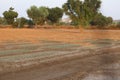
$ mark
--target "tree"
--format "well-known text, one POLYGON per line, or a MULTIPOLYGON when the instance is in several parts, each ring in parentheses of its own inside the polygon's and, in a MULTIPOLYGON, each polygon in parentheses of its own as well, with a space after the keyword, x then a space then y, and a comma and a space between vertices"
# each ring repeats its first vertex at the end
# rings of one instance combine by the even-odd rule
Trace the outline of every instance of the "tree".
POLYGON ((63 9, 66 15, 67 15, 71 18, 72 22, 76 24, 77 25, 88 25, 90 22, 98 12, 101 4, 101 1, 99 0, 83 0, 85 1, 79 0, 69 0, 63 5, 63 9))
POLYGON ((48 18, 47 16, 48 20, 50 20, 53 24, 58 22, 60 19, 61 17, 62 19, 63 14, 63 10, 60 8, 56 7, 54 8, 48 9, 49 13, 48 18))
POLYGON ((19 18, 17 18, 16 21, 18 29, 19 28, 23 28, 26 23, 27 25, 27 19, 23 17, 19 18))
POLYGON ((113 20, 112 17, 107 17, 102 15, 102 13, 100 13, 96 15, 95 16, 91 22, 89 23, 94 26, 98 26, 99 28, 103 28, 108 25, 111 24, 112 24, 113 20))
POLYGON ((17 19, 18 13, 14 11, 14 8, 10 7, 9 10, 4 12, 3 15, 6 20, 8 24, 13 24, 15 19, 16 17, 17 19))
POLYGON ((27 10, 28 17, 32 19, 36 26, 36 28, 38 24, 43 25, 44 24, 46 20, 48 15, 49 15, 48 9, 45 7, 39 7, 39 8, 35 6, 31 6, 30 9, 27 10))
POLYGON ((96 15, 91 22, 91 25, 96 26, 100 28, 102 28, 108 24, 107 22, 107 18, 100 13, 96 15))

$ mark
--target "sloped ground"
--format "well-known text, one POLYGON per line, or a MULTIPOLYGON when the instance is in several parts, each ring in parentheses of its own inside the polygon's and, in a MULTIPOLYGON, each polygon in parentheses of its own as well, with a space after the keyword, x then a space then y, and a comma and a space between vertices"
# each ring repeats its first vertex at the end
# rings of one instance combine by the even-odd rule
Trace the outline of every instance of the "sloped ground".
POLYGON ((120 66, 120 35, 119 37, 120 31, 98 31, 100 30, 95 31, 83 30, 84 31, 76 30, 55 29, 49 29, 45 30, 45 29, 41 30, 33 29, 1 29, 0 32, 0 80, 119 80, 120 78, 120 72, 119 74, 120 66))

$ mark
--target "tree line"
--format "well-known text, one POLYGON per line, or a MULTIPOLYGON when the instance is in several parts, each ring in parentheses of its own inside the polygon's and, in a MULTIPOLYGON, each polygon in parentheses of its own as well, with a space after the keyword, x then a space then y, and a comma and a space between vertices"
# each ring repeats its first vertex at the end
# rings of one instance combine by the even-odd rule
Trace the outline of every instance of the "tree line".
POLYGON ((3 14, 4 18, 0 18, 1 25, 2 24, 7 24, 15 26, 19 28, 24 26, 26 24, 31 25, 28 27, 32 27, 32 25, 36 25, 34 26, 37 27, 37 25, 43 25, 47 23, 52 24, 58 23, 60 19, 61 19, 63 15, 63 11, 62 9, 58 7, 53 8, 43 7, 45 6, 40 7, 34 6, 32 6, 26 11, 29 18, 30 19, 23 18, 25 17, 17 18, 18 16, 18 14, 15 10, 14 12, 14 8, 10 7, 8 11, 4 11, 3 14))
POLYGON ((25 25, 23 24, 35 25, 36 28, 38 26, 36 25, 52 24, 52 25, 55 24, 59 23, 61 18, 63 17, 63 14, 67 15, 71 20, 71 21, 70 25, 79 26, 79 25, 84 26, 96 26, 101 28, 105 26, 111 25, 113 22, 113 21, 112 17, 107 17, 105 16, 100 12, 101 4, 102 3, 101 0, 83 0, 85 1, 81 0, 67 0, 67 2, 63 4, 62 8, 57 7, 51 8, 50 8, 43 6, 42 7, 32 6, 28 9, 27 10, 26 12, 29 18, 30 19, 23 18, 25 17, 17 18, 18 16, 18 14, 15 10, 14 12, 14 8, 10 7, 8 11, 4 11, 3 14, 4 17, 2 19, 0 16, 0 24, 8 24, 13 25, 18 27, 22 27, 25 25))

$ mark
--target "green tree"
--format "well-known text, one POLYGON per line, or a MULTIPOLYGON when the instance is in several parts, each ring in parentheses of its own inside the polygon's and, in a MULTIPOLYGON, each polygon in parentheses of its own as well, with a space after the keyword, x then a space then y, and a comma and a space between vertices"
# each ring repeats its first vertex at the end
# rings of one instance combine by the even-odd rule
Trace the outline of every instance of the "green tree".
POLYGON ((17 25, 18 23, 17 27, 19 28, 23 28, 26 23, 27 25, 27 19, 23 17, 19 18, 17 18, 16 21, 17 25))
POLYGON ((66 15, 67 15, 71 18, 72 22, 76 24, 77 25, 88 25, 90 22, 98 12, 101 4, 101 1, 99 0, 83 0, 85 1, 79 0, 67 0, 67 2, 63 5, 63 9, 66 15))
POLYGON ((96 26, 98 26, 100 28, 105 28, 103 27, 110 25, 108 24, 112 24, 113 20, 112 17, 107 17, 102 15, 102 13, 100 13, 96 15, 95 16, 91 22, 91 25, 96 26))
POLYGON ((104 28, 104 26, 108 25, 108 23, 107 18, 100 13, 98 14, 97 14, 91 22, 91 25, 96 26, 99 28, 104 28))
POLYGON ((3 15, 6 20, 8 24, 13 24, 15 19, 16 17, 17 19, 18 13, 14 11, 14 8, 10 7, 9 10, 4 12, 3 15))
POLYGON ((43 25, 44 24, 46 20, 48 15, 49 15, 48 9, 45 7, 39 7, 39 8, 35 6, 31 6, 30 9, 27 10, 28 17, 31 19, 32 19, 36 26, 37 28, 37 25, 40 25, 38 24, 43 25))
POLYGON ((56 7, 54 8, 48 9, 49 13, 48 17, 47 17, 49 21, 53 23, 53 24, 56 23, 62 18, 63 14, 63 10, 60 8, 56 7))

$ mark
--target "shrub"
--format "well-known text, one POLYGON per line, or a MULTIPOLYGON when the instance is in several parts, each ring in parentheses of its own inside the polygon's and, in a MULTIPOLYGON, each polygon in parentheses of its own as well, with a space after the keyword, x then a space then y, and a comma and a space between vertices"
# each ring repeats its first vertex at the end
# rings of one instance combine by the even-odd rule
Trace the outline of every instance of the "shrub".
POLYGON ((116 26, 118 28, 120 28, 120 22, 118 22, 116 26))

